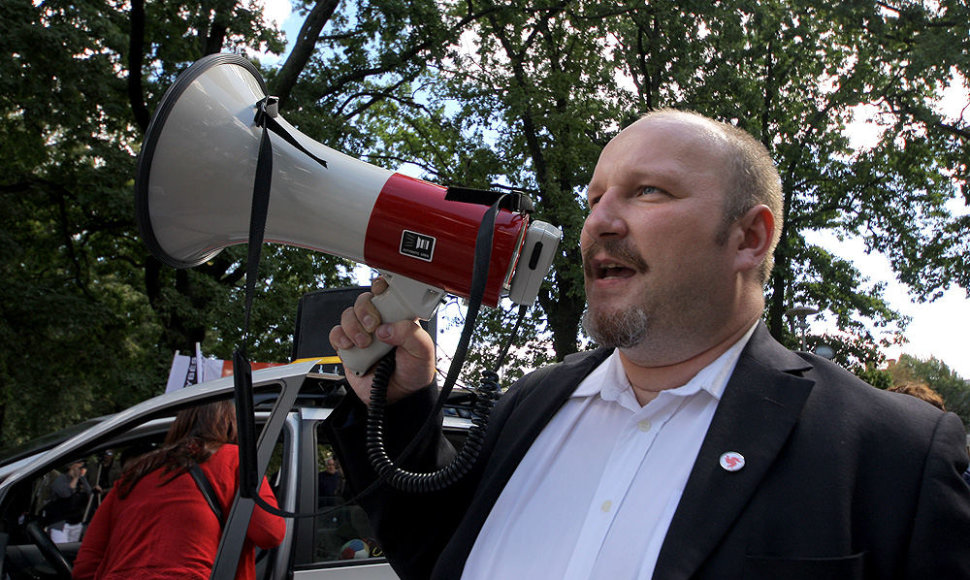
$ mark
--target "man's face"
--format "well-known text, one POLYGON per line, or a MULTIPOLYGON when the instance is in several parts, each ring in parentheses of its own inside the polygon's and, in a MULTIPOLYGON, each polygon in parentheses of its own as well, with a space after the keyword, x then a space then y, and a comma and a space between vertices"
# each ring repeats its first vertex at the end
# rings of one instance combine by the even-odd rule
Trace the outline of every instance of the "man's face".
POLYGON ((602 152, 587 192, 590 210, 581 234, 586 290, 589 307, 584 324, 598 343, 628 349, 637 347, 660 363, 693 347, 697 335, 707 331, 727 315, 735 289, 729 245, 718 237, 725 232, 723 190, 726 168, 721 135, 697 120, 659 117, 637 122, 622 132, 602 152))

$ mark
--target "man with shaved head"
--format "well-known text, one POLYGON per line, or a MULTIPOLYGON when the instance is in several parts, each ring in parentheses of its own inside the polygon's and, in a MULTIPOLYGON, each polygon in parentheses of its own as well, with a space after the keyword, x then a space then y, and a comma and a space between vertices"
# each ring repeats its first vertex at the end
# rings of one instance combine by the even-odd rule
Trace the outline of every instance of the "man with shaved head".
MULTIPOLYGON (((619 133, 602 151, 587 192, 589 211, 581 235, 587 302, 584 326, 599 347, 528 375, 510 388, 493 411, 483 450, 472 471, 456 485, 434 493, 410 495, 383 486, 363 499, 389 561, 402 578, 531 579, 970 578, 970 491, 960 475, 968 467, 961 420, 906 397, 876 389, 813 353, 791 353, 771 337, 762 321, 765 285, 783 220, 780 178, 765 147, 744 131, 690 112, 663 110, 648 114, 619 133)), ((435 399, 433 340, 410 320, 384 325, 366 293, 329 334, 335 348, 365 347, 374 339, 396 346, 396 369, 389 383, 388 438, 402 448, 419 430, 435 399)), ((352 484, 358 491, 377 479, 364 450, 363 420, 372 377, 347 377, 354 391, 336 411, 329 425, 352 484)), ((427 470, 442 466, 455 454, 439 431, 426 436, 406 467, 427 470)))

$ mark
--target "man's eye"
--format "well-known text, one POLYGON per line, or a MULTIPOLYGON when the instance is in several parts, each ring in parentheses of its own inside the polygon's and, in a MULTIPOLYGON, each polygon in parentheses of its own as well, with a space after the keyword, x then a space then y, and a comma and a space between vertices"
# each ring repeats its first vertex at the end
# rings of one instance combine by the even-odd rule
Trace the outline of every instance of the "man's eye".
POLYGON ((646 186, 638 191, 637 196, 643 196, 652 194, 657 193, 663 193, 663 190, 653 186, 646 186))

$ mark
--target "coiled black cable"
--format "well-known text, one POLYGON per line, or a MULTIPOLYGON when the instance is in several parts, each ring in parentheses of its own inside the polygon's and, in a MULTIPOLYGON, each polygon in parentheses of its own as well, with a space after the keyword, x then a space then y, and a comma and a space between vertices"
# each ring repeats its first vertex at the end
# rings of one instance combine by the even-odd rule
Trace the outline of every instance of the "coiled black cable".
POLYGON ((484 371, 473 409, 472 426, 459 452, 447 466, 433 472, 423 473, 409 471, 396 466, 387 453, 384 443, 384 413, 386 406, 387 387, 395 366, 394 355, 384 357, 377 365, 373 381, 367 418, 366 445, 368 456, 380 479, 396 488, 409 493, 425 493, 440 490, 457 482, 472 468, 483 446, 489 415, 499 396, 498 374, 490 370, 484 371))

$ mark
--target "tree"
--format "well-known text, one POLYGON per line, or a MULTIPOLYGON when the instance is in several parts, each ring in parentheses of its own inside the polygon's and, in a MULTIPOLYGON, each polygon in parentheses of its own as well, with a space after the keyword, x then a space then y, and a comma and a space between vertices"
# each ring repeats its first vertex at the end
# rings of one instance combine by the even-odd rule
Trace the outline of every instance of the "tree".
MULTIPOLYGON (((15 442, 94 414, 116 411, 161 390, 173 350, 191 351, 200 342, 206 353, 227 359, 242 335, 244 250, 233 246, 195 269, 172 271, 146 252, 134 222, 132 192, 138 150, 152 110, 181 71, 204 55, 221 50, 254 55, 259 49, 277 53, 283 48, 278 31, 266 26, 250 3, 216 0, 196 4, 135 0, 130 5, 87 0, 79 2, 11 0, 0 5, 5 26, 1 49, 0 153, 3 238, 11 248, 0 261, 9 282, 2 291, 0 441, 15 442)), ((336 1, 304 5, 309 20, 284 67, 263 74, 290 106, 286 114, 312 137, 353 154, 364 155, 378 138, 356 120, 387 101, 421 109, 408 86, 423 73, 429 53, 445 44, 441 35, 457 30, 441 19, 435 2, 378 1, 334 13, 336 1)), ((250 355, 254 360, 287 361, 298 297, 309 290, 352 283, 347 262, 295 248, 265 249, 253 315, 250 355)))
POLYGON ((6 441, 16 440, 102 409, 125 405, 144 397, 150 378, 135 370, 149 368, 157 378, 159 365, 151 363, 155 342, 154 330, 143 324, 147 304, 132 287, 138 272, 122 250, 134 244, 133 222, 129 214, 132 156, 127 147, 134 136, 124 111, 124 82, 115 73, 117 44, 124 22, 116 12, 101 13, 99 3, 68 4, 53 2, 40 5, 12 1, 1 4, 6 31, 0 43, 2 95, 0 101, 2 231, 7 247, 0 262, 5 282, 0 303, 3 312, 0 411, 6 441))

